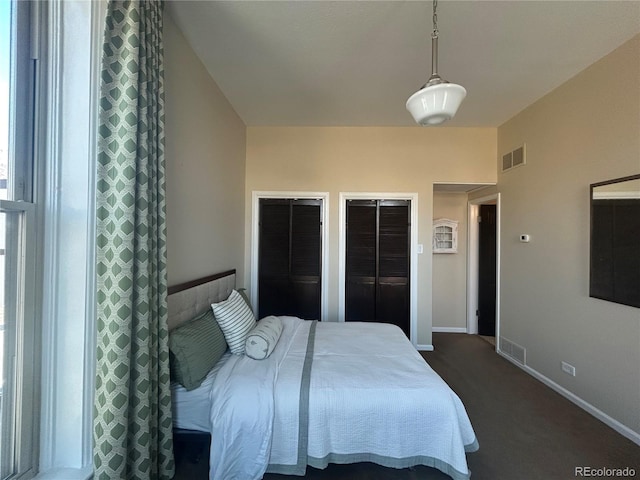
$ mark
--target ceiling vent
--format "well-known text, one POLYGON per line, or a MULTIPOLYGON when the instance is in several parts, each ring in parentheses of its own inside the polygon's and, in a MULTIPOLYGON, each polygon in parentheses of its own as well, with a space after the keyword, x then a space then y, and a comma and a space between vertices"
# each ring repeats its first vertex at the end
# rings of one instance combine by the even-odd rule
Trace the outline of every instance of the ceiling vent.
POLYGON ((502 172, 505 172, 513 168, 524 165, 526 164, 525 153, 525 145, 522 146, 502 156, 502 172))

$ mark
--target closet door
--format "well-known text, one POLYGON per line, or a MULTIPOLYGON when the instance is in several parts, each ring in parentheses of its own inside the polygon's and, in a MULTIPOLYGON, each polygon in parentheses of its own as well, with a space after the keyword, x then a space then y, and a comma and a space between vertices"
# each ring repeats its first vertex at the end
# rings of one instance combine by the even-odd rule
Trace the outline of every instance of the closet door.
POLYGON ((396 324, 409 336, 409 277, 410 201, 372 200, 352 200, 347 203, 347 216, 345 321, 373 321, 396 324))
POLYGON ((322 204, 320 200, 268 199, 260 199, 259 245, 258 300, 258 312, 259 318, 269 315, 291 315, 306 319, 320 319, 321 291, 321 216, 322 204))
POLYGON ((409 201, 381 201, 379 208, 378 233, 378 259, 377 312, 377 321, 396 324, 409 336, 409 243, 410 237, 409 232, 410 226, 409 201))
POLYGON ((371 201, 352 200, 347 202, 346 254, 345 321, 375 321, 376 317, 377 244, 377 202, 371 201))

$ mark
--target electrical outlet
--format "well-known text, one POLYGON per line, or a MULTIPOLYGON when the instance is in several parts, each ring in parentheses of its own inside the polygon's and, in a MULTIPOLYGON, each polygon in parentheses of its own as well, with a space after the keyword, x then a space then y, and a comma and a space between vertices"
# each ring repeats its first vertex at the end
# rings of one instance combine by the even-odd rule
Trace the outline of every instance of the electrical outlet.
POLYGON ((562 371, 572 376, 575 376, 576 374, 575 367, 563 361, 562 364, 562 371))

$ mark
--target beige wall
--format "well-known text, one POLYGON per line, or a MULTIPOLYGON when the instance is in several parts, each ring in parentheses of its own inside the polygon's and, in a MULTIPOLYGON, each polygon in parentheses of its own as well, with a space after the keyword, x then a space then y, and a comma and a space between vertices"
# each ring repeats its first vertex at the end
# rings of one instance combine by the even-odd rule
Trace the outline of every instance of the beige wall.
POLYGON ((232 268, 238 269, 238 284, 243 285, 244 233, 244 209, 246 128, 168 15, 166 15, 164 32, 165 62, 167 202, 168 246, 168 278, 171 285, 232 268))
POLYGON ((525 347, 529 366, 635 432, 640 432, 640 309, 589 298, 589 183, 640 173, 640 35, 636 37, 540 100, 500 127, 498 131, 498 155, 503 154, 526 142, 527 165, 498 175, 498 188, 502 196, 502 224, 501 335, 525 347), (561 371, 562 360, 576 366, 576 377, 571 377, 561 371), (530 243, 518 243, 520 233, 529 233, 532 238, 530 243))
MULTIPOLYGON (((432 307, 432 257, 430 253, 432 212, 432 186, 434 182, 479 183, 491 183, 496 181, 496 129, 436 128, 315 127, 303 128, 249 127, 247 131, 246 198, 246 211, 245 224, 247 235, 251 235, 251 200, 253 191, 309 191, 329 193, 328 248, 329 320, 338 319, 339 192, 397 192, 418 194, 418 233, 418 243, 424 244, 425 254, 418 255, 417 270, 418 293, 417 306, 418 345, 431 345, 432 307)), ((251 238, 248 237, 245 262, 248 279, 251 266, 251 238)))
POLYGON ((467 222, 468 215, 467 208, 467 193, 434 193, 433 200, 433 219, 446 218, 458 221, 458 248, 456 254, 433 254, 433 327, 453 329, 467 329, 467 222))

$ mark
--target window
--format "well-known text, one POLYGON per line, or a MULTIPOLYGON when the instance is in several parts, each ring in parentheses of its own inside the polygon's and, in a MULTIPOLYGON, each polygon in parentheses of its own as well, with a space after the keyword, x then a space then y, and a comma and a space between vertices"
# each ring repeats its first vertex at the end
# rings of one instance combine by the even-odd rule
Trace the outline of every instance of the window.
POLYGON ((0 2, 0 369, 2 376, 0 387, 0 478, 34 476, 33 448, 35 419, 34 384, 36 362, 34 357, 35 321, 35 261, 36 243, 34 191, 33 187, 34 157, 34 121, 36 60, 32 60, 33 47, 30 37, 31 8, 37 8, 30 2, 12 0, 0 2))

